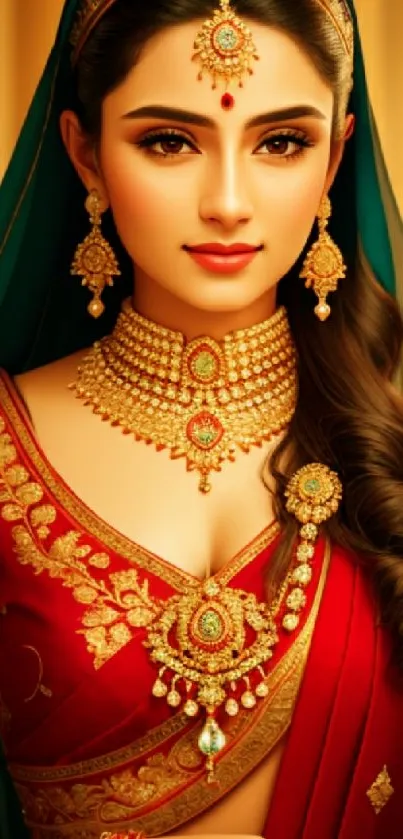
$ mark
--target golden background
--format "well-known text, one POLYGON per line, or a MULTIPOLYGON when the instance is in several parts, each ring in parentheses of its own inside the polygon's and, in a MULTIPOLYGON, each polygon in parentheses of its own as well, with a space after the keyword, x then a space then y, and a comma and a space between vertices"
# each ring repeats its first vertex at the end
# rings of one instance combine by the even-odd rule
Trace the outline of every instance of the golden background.
MULTIPOLYGON (((0 0, 0 124, 2 128, 0 139, 0 178, 4 172, 37 82, 53 40, 63 2, 59 0, 0 0)), ((382 145, 396 197, 403 214, 403 50, 402 43, 403 21, 403 0, 355 0, 360 22, 372 102, 378 123, 382 145)))

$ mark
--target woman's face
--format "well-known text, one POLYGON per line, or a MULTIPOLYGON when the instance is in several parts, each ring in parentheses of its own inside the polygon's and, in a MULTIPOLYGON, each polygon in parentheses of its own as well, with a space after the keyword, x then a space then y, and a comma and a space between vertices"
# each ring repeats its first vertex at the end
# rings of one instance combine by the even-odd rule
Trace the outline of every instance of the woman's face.
POLYGON ((254 75, 246 78, 242 89, 230 86, 236 104, 227 112, 221 107, 222 84, 214 91, 209 75, 198 81, 198 65, 191 61, 195 36, 203 21, 167 29, 150 40, 139 61, 122 84, 105 98, 99 159, 105 191, 121 238, 135 265, 136 293, 140 299, 161 295, 169 306, 172 302, 205 312, 238 312, 262 300, 275 300, 275 286, 298 258, 310 233, 326 184, 330 159, 333 95, 305 53, 286 34, 259 24, 249 23, 260 60, 254 63, 254 75), (241 243, 260 248, 246 266, 225 275, 199 262, 186 249, 208 243, 232 244, 241 243))

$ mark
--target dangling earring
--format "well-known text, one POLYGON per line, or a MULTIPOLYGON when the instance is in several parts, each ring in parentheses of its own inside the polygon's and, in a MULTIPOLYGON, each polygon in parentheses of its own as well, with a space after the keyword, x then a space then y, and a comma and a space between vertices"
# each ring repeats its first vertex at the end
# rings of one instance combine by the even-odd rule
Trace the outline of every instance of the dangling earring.
POLYGON ((327 302, 327 295, 337 290, 339 280, 346 277, 347 269, 341 252, 330 236, 326 229, 331 215, 331 202, 327 196, 322 199, 318 214, 319 230, 319 239, 312 247, 305 259, 302 270, 299 277, 306 280, 305 285, 308 288, 312 287, 318 298, 318 303, 314 310, 315 314, 322 321, 326 321, 332 311, 327 302))
POLYGON ((88 287, 94 296, 86 309, 95 319, 101 316, 105 309, 101 296, 106 285, 113 286, 113 276, 120 276, 117 260, 111 247, 101 233, 101 213, 99 196, 96 190, 92 190, 86 199, 85 206, 89 214, 92 230, 82 243, 77 247, 71 268, 71 274, 83 277, 82 285, 88 287))

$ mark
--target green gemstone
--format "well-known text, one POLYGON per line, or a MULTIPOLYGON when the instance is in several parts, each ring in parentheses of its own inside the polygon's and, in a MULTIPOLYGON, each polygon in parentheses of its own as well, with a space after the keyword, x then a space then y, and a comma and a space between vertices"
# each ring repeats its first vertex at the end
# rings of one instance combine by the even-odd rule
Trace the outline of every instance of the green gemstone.
POLYGON ((194 362, 194 369, 197 375, 201 378, 211 378, 214 373, 216 369, 216 361, 213 355, 207 351, 202 351, 197 357, 194 362))
POLYGON ((207 446, 213 443, 216 438, 217 438, 218 434, 214 429, 201 427, 201 428, 197 430, 196 434, 198 439, 203 446, 207 446))
POLYGON ((321 487, 320 481, 317 479, 313 478, 306 481, 304 485, 304 488, 306 492, 315 494, 320 491, 321 487))
POLYGON ((220 639, 223 633, 223 629, 224 629, 222 620, 215 610, 208 610, 202 614, 198 622, 198 627, 201 638, 207 641, 216 641, 220 639))
POLYGON ((237 32, 233 27, 229 26, 224 26, 219 32, 217 36, 217 41, 221 49, 231 51, 237 47, 239 38, 237 32))
POLYGON ((214 719, 208 719, 202 731, 198 740, 198 747, 203 754, 209 757, 218 754, 224 747, 226 743, 226 738, 224 732, 219 727, 214 719))

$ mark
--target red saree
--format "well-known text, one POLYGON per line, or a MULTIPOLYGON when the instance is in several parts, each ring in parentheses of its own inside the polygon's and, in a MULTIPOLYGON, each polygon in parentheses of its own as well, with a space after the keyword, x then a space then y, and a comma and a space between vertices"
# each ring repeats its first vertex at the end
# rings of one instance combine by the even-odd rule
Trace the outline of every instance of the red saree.
MULTIPOLYGON (((253 710, 242 710, 236 717, 220 721, 228 741, 217 762, 217 784, 207 784, 203 758, 196 745, 201 725, 151 695, 157 670, 143 644, 155 597, 165 599, 200 583, 121 536, 80 502, 52 469, 39 448, 10 382, 5 375, 0 383, 0 620, 3 629, 0 650, 0 689, 3 736, 8 762, 33 839, 97 839, 104 830, 126 831, 131 827, 153 836, 175 831, 233 789, 270 751, 289 728, 289 736, 265 830, 267 839, 397 839, 403 835, 402 696, 388 671, 389 644, 387 635, 376 625, 376 611, 368 585, 354 558, 337 549, 318 545, 313 565, 314 573, 303 622, 294 636, 283 632, 273 658, 268 679, 269 693, 253 710)), ((222 583, 253 593, 264 600, 264 572, 278 534, 276 525, 268 527, 216 575, 222 583)))

